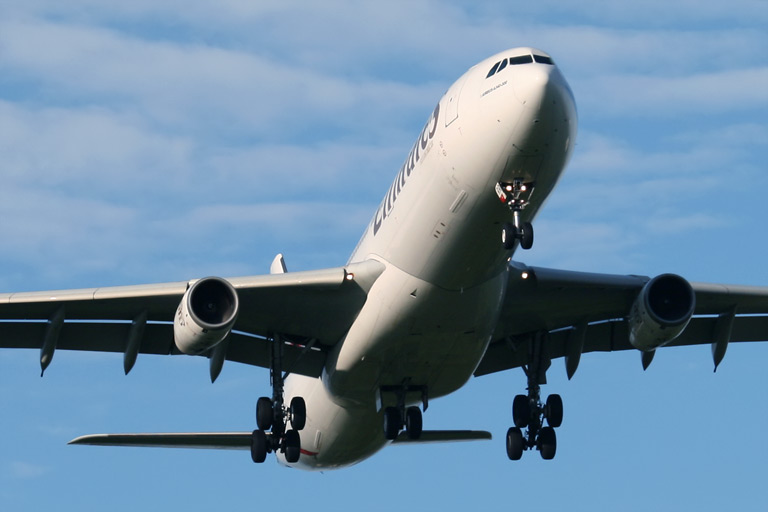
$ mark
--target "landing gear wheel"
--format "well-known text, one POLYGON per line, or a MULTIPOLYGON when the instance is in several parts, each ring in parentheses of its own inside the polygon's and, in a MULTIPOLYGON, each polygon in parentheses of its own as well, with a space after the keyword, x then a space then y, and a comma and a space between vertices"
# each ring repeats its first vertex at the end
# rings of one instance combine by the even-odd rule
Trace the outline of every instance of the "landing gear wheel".
POLYGON ((555 457, 556 449, 556 436, 554 428, 550 427, 544 427, 540 430, 537 442, 537 446, 543 459, 550 460, 555 457))
POLYGON ((502 233, 502 244, 506 250, 511 250, 514 246, 514 242, 517 237, 517 230, 512 223, 507 223, 503 226, 502 233))
POLYGON ((251 447, 251 456, 254 463, 263 463, 266 458, 268 450, 268 443, 266 433, 262 430, 256 430, 252 432, 251 447))
POLYGON ((529 400, 527 396, 523 395, 515 395, 513 402, 513 420, 515 427, 524 428, 528 426, 531 414, 529 400))
POLYGON ((306 424, 306 405, 304 399, 301 397, 295 397, 291 399, 290 408, 290 419, 293 429, 298 431, 303 429, 306 424))
POLYGON ((507 454, 510 460, 520 460, 522 456, 525 445, 522 432, 520 428, 513 427, 508 429, 506 437, 506 446, 507 454))
POLYGON ((383 425, 385 438, 389 440, 393 440, 397 437, 402 426, 402 420, 400 410, 395 407, 387 407, 384 412, 384 421, 383 425))
POLYGON ((256 411, 256 417, 258 429, 263 431, 267 431, 272 427, 273 419, 273 405, 271 400, 267 397, 260 397, 257 402, 256 411))
POLYGON ((532 247, 534 239, 534 233, 532 225, 530 222, 525 222, 522 226, 520 232, 521 246, 524 250, 528 250, 532 247))
POLYGON ((553 394, 548 396, 545 406, 547 422, 550 427, 556 428, 561 426, 563 417, 563 405, 562 398, 557 394, 553 394))
POLYGON ((422 431, 422 419, 421 410, 415 406, 411 406, 406 411, 406 420, 405 424, 407 433, 409 438, 414 440, 420 438, 422 431))
POLYGON ((294 463, 299 461, 301 449, 299 431, 291 429, 285 433, 284 446, 284 452, 285 458, 288 463, 294 463))

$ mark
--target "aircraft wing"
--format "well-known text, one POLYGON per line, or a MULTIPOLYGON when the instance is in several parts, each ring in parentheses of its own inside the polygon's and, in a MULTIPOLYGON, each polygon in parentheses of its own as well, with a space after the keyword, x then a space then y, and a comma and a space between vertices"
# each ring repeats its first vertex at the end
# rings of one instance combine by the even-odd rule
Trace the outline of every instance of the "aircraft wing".
MULTIPOLYGON (((226 279, 237 291, 240 313, 228 338, 204 354, 212 359, 211 376, 214 380, 224 359, 264 367, 270 367, 270 345, 265 338, 273 333, 280 333, 286 341, 284 367, 286 371, 319 377, 325 360, 325 350, 341 339, 353 322, 366 300, 367 293, 384 268, 380 262, 369 260, 343 267, 314 271, 293 272, 226 279)), ((55 349, 118 352, 125 354, 125 372, 129 372, 138 353, 161 354, 178 354, 173 335, 173 319, 184 293, 196 281, 88 289, 0 294, 0 348, 41 348, 41 366, 46 356, 43 352, 55 349)))
MULTIPOLYGON (((475 373, 479 376, 528 364, 530 342, 537 336, 545 336, 546 355, 551 359, 565 357, 569 379, 575 371, 582 353, 600 351, 604 352, 635 349, 630 342, 629 312, 650 278, 645 276, 586 273, 525 266, 514 262, 509 268, 509 279, 503 308, 494 338, 475 373)), ((695 295, 695 308, 691 320, 680 335, 664 346, 711 344, 715 368, 723 358, 728 342, 768 341, 768 287, 690 283, 695 295)))

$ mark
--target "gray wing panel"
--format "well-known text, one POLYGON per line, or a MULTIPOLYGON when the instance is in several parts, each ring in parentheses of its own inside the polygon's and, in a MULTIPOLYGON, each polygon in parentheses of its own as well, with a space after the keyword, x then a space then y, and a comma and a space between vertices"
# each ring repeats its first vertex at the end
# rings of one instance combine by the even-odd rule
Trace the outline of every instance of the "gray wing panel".
MULTIPOLYGON (((125 353, 131 325, 124 322, 65 322, 60 332, 55 350, 69 350, 125 353)), ((242 333, 232 332, 228 338, 226 350, 226 360, 268 368, 271 362, 271 345, 266 339, 242 333)), ((48 323, 38 322, 18 322, 0 321, 0 347, 40 349, 43 344, 48 323)), ((284 370, 313 377, 321 376, 326 352, 286 342, 284 346, 284 370)), ((139 349, 139 354, 170 355, 181 355, 174 343, 172 324, 149 323, 145 328, 139 349)))
MULTIPOLYGON (((240 314, 227 343, 224 359, 257 366, 270 367, 269 345, 264 338, 273 333, 280 333, 286 341, 284 367, 287 371, 319 377, 326 357, 323 348, 332 345, 340 340, 352 324, 366 300, 368 291, 384 269, 383 264, 371 260, 333 269, 235 278, 227 279, 236 288, 240 301, 240 314)), ((146 315, 147 323, 141 338, 138 353, 177 354, 173 339, 172 320, 183 295, 193 281, 171 283, 120 287, 0 294, 0 348, 41 348, 52 325, 60 325, 60 330, 55 337, 55 349, 113 352, 126 352, 132 320, 146 315)))
POLYGON ((768 314, 768 287, 762 287, 739 285, 732 285, 705 283, 690 283, 696 295, 696 314, 703 315, 714 315, 729 311, 732 307, 736 307, 736 314, 768 314))
MULTIPOLYGON (((496 341, 490 345, 483 359, 475 372, 475 377, 523 366, 528 363, 528 342, 531 336, 523 336, 515 339, 509 338, 496 341)), ((585 338, 583 353, 636 350, 629 342, 628 326, 626 320, 615 320, 588 325, 585 338)), ((768 316, 743 316, 735 318, 730 342, 753 342, 768 341, 768 316)), ((714 332, 717 319, 713 317, 698 317, 692 319, 685 331, 676 339, 669 343, 667 347, 709 344, 714 342, 714 332)), ((564 357, 568 354, 568 343, 574 329, 565 329, 547 333, 546 338, 547 355, 552 359, 564 357)))
MULTIPOLYGON (((103 323, 89 322, 64 322, 55 349, 106 352, 125 352, 130 323, 118 322, 103 323)), ((16 322, 0 321, 0 347, 41 349, 47 328, 47 323, 39 322, 16 322)), ((173 337, 173 328, 171 324, 148 324, 145 329, 140 348, 140 353, 165 355, 176 353, 173 337)))
MULTIPOLYGON (((628 326, 625 319, 640 290, 650 278, 642 276, 627 276, 573 272, 533 267, 516 263, 510 267, 508 287, 499 324, 494 338, 476 371, 477 376, 527 365, 529 343, 536 336, 545 336, 547 355, 551 358, 567 357, 577 325, 585 329, 582 353, 601 351, 605 352, 634 349, 629 342, 628 326)), ((718 315, 736 313, 728 342, 768 341, 768 287, 762 287, 700 283, 691 283, 696 295, 695 315, 681 335, 665 346, 682 346, 715 343, 718 315)))
POLYGON ((537 267, 530 267, 515 262, 509 269, 508 285, 496 336, 500 338, 544 330, 549 331, 573 325, 577 322, 594 322, 607 319, 623 317, 631 306, 638 292, 650 278, 642 276, 625 276, 567 271, 537 267))

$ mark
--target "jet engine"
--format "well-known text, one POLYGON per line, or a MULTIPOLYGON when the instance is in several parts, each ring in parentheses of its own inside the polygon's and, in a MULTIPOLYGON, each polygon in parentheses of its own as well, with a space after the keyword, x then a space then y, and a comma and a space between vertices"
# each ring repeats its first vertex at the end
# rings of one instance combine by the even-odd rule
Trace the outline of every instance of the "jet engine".
POLYGON ((192 355, 199 354, 211 348, 224 340, 231 330, 237 317, 239 304, 237 292, 229 282, 221 278, 215 277, 208 277, 197 281, 186 291, 177 310, 174 321, 174 336, 175 344, 181 352, 192 355))
POLYGON ((672 274, 662 274, 652 279, 645 284, 631 308, 628 318, 630 343, 636 348, 643 351, 651 351, 670 342, 680 335, 688 324, 693 314, 695 306, 695 295, 691 286, 686 280, 679 276, 672 274))

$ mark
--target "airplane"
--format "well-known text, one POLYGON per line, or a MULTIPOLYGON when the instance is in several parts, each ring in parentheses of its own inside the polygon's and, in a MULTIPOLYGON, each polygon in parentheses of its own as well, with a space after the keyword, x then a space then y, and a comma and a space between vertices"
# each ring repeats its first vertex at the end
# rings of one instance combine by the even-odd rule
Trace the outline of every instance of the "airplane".
POLYGON ((100 288, 0 294, 0 347, 39 349, 42 374, 59 349, 123 353, 124 373, 129 374, 140 354, 205 356, 209 361, 211 381, 216 381, 226 360, 269 369, 272 396, 256 400, 256 427, 253 431, 84 435, 70 444, 247 450, 256 464, 273 454, 282 465, 309 470, 327 470, 355 465, 390 444, 484 440, 492 438, 486 431, 424 429, 422 420, 430 401, 458 390, 473 377, 520 367, 526 372, 527 391, 513 397, 511 425, 506 434, 506 453, 512 461, 533 450, 549 461, 557 452, 556 430, 563 420, 563 402, 558 394, 540 395, 552 359, 564 358, 568 379, 577 371, 582 353, 636 350, 647 369, 658 347, 711 344, 715 368, 722 362, 729 342, 768 341, 768 287, 694 283, 672 273, 653 277, 589 273, 530 266, 512 258, 520 251, 533 247, 533 221, 561 177, 572 154, 577 132, 577 114, 572 91, 550 55, 536 48, 520 47, 501 52, 474 65, 448 88, 431 113, 347 263, 337 268, 289 273, 282 254, 275 256, 269 274, 234 278, 208 277, 181 282, 100 288))

